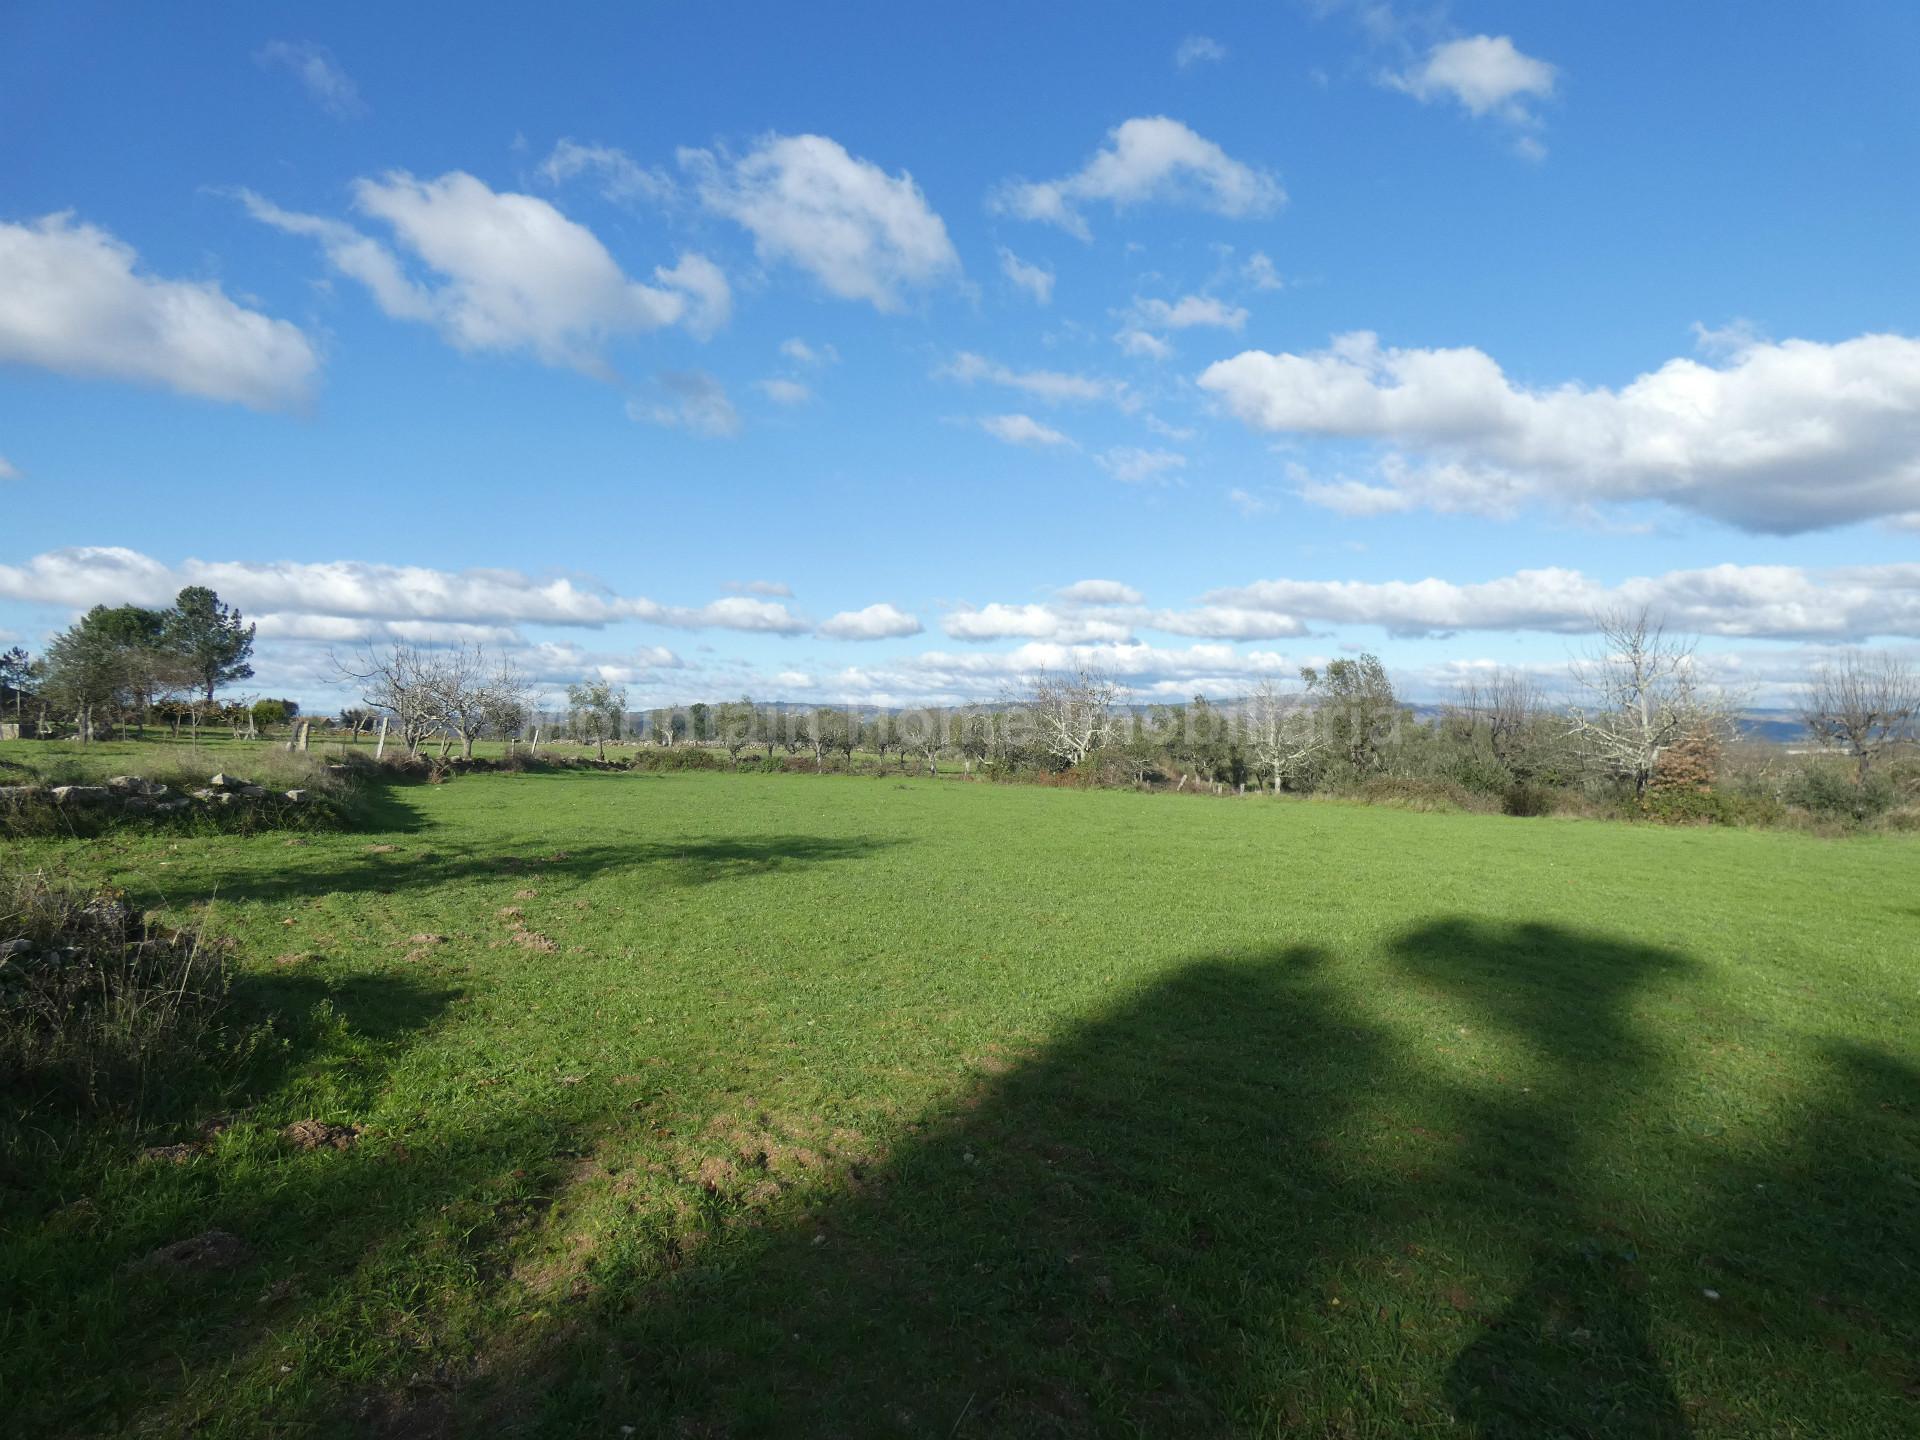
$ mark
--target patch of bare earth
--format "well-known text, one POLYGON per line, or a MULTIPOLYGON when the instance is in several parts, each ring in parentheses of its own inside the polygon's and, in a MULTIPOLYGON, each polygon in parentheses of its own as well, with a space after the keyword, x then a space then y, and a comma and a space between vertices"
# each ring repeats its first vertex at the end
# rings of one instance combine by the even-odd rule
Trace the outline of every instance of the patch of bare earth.
POLYGON ((131 1268, 137 1272, 178 1276, 234 1268, 253 1258, 250 1247, 238 1237, 219 1229, 212 1229, 198 1235, 161 1246, 134 1263, 131 1268))
POLYGON ((333 1124, 310 1118, 294 1122, 282 1131, 282 1138, 298 1150, 309 1152, 322 1149, 348 1150, 357 1142, 359 1131, 358 1126, 333 1124))

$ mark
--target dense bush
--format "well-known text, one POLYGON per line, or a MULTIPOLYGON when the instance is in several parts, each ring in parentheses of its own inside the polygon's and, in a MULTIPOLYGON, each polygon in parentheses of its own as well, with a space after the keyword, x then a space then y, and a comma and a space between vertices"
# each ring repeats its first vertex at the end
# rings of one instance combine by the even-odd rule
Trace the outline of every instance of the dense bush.
POLYGON ((1872 773, 1862 782, 1832 766, 1816 765, 1803 768, 1790 777, 1783 788, 1782 798, 1789 804, 1824 818, 1861 822, 1880 817, 1900 803, 1901 794, 1893 780, 1884 774, 1872 773))
POLYGON ((671 747, 658 746, 641 749, 630 757, 630 768, 651 773, 724 770, 728 767, 724 754, 691 745, 680 745, 671 747))

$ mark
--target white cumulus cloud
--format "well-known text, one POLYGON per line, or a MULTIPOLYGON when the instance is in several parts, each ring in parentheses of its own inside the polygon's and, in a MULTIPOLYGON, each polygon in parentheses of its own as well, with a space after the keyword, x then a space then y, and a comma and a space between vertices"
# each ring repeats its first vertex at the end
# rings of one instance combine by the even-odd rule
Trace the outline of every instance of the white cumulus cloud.
POLYGON ((1231 158, 1221 147, 1176 120, 1160 116, 1129 119, 1110 132, 1107 144, 1076 173, 1051 182, 1009 182, 992 197, 995 208, 1018 218, 1051 223, 1085 240, 1091 234, 1080 208, 1088 202, 1105 202, 1120 210, 1150 202, 1185 205, 1227 217, 1244 218, 1269 214, 1286 201, 1285 191, 1270 172, 1231 158))
POLYGON ((1115 342, 1125 354, 1135 357, 1159 360, 1170 358, 1174 353, 1172 345, 1165 339, 1135 327, 1125 327, 1114 335, 1115 342))
POLYGON ((672 177, 657 168, 643 167, 618 147, 585 144, 563 137, 539 167, 539 175, 549 183, 558 186, 580 177, 594 177, 604 198, 621 203, 651 202, 658 205, 675 200, 679 190, 672 177))
POLYGON ((1248 317, 1248 311, 1210 296, 1188 295, 1173 303, 1156 298, 1134 300, 1134 312, 1141 325, 1152 328, 1176 330, 1200 327, 1227 329, 1236 332, 1242 329, 1248 317))
POLYGON ((0 564, 0 598, 82 609, 98 604, 164 605, 187 585, 207 585, 247 613, 495 625, 533 624, 596 627, 629 620, 681 629, 717 628, 794 635, 811 627, 781 603, 745 595, 726 596, 703 606, 668 605, 645 597, 622 597, 594 584, 567 578, 535 579, 513 570, 479 569, 460 571, 349 561, 307 563, 187 560, 176 567, 124 547, 79 547, 41 553, 18 565, 0 564))
POLYGON ((1450 97, 1475 117, 1494 115, 1520 131, 1513 144, 1517 154, 1538 162, 1546 157, 1547 149, 1535 133, 1542 123, 1530 103, 1553 97, 1558 70, 1549 62, 1522 53, 1507 36, 1476 35, 1436 44, 1418 64, 1382 77, 1383 83, 1427 103, 1450 97))
POLYGON ((1035 420, 1028 415, 1015 413, 988 416, 980 418, 979 425, 990 435, 1006 443, 1036 447, 1070 446, 1074 443, 1066 434, 1035 420))
POLYGON ((320 364, 315 349, 301 329, 236 303, 216 283, 163 279, 139 271, 137 252, 108 232, 62 212, 23 224, 0 222, 0 362, 32 365, 74 377, 123 380, 264 410, 297 406, 307 399, 320 364))
POLYGON ((1423 101, 1451 96, 1475 116, 1497 113, 1511 114, 1525 100, 1551 97, 1555 87, 1556 66, 1518 51, 1509 37, 1478 35, 1436 44, 1419 64, 1389 77, 1390 84, 1423 101))
POLYGON ((316 239, 332 267, 365 285, 385 314, 433 324, 457 348, 469 351, 529 351, 542 361, 606 377, 602 348, 611 337, 683 323, 696 335, 710 335, 730 314, 731 292, 719 268, 703 256, 687 253, 672 267, 655 267, 652 286, 629 278, 594 234, 539 197, 495 190, 458 170, 428 181, 400 172, 354 182, 355 208, 390 227, 399 246, 430 273, 416 278, 395 251, 343 221, 285 210, 245 190, 239 196, 253 217, 279 230, 316 239))
POLYGON ((814 276, 829 293, 844 299, 868 301, 883 312, 902 309, 904 291, 932 285, 961 268, 945 225, 909 174, 891 175, 822 135, 767 136, 740 158, 701 149, 682 149, 679 162, 692 176, 703 205, 748 229, 761 260, 790 262, 814 276))
POLYGON ((1866 335, 1831 344, 1811 341, 1753 342, 1716 365, 1679 357, 1617 389, 1571 383, 1542 389, 1513 383, 1491 357, 1476 348, 1396 349, 1358 332, 1336 338, 1328 349, 1302 354, 1251 350, 1206 368, 1197 382, 1249 426, 1274 433, 1368 439, 1392 447, 1372 478, 1303 487, 1308 498, 1360 513, 1413 507, 1503 512, 1536 497, 1568 503, 1657 501, 1759 532, 1790 533, 1920 511, 1920 341, 1899 335, 1866 335))
POLYGON ((1378 625, 1394 633, 1418 635, 1465 630, 1526 630, 1573 634, 1590 632, 1596 611, 1645 608, 1663 617, 1673 630, 1721 637, 1861 640, 1877 636, 1920 637, 1920 564, 1826 567, 1725 564, 1606 583, 1570 568, 1541 568, 1467 584, 1437 579, 1377 582, 1274 579, 1209 592, 1206 604, 1271 613, 1293 620, 1378 625))
POLYGON ((905 637, 921 633, 924 627, 917 617, 883 601, 858 610, 837 613, 821 624, 817 633, 830 638, 860 641, 905 637))
POLYGON ((1132 627, 1126 620, 1095 613, 1079 612, 1047 605, 991 603, 982 607, 964 607, 951 612, 941 624, 947 635, 957 639, 985 641, 1019 638, 1069 644, 1124 641, 1131 637, 1132 627))
POLYGON ((1050 304, 1055 283, 1055 273, 1049 268, 1023 261, 1007 247, 1001 247, 998 251, 1004 276, 1018 288, 1029 294, 1035 302, 1043 306, 1050 304))
POLYGON ((1095 578, 1082 580, 1064 587, 1056 593, 1062 601, 1071 604, 1098 605, 1138 605, 1144 597, 1137 589, 1119 581, 1095 578))

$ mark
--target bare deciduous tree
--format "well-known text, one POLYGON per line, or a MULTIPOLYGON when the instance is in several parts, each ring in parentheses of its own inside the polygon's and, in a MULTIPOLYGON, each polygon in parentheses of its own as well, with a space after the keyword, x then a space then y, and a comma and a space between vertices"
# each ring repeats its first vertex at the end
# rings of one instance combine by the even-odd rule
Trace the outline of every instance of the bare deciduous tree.
POLYGON ((1799 713, 1809 733, 1823 745, 1841 749, 1856 762, 1859 779, 1864 783, 1875 760, 1889 750, 1916 737, 1916 720, 1920 718, 1920 681, 1912 667, 1890 655, 1871 655, 1855 650, 1816 668, 1799 713))
MULTIPOLYGON (((484 684, 480 699, 480 712, 485 732, 498 738, 507 739, 516 736, 526 727, 533 712, 533 688, 509 659, 503 657, 499 666, 484 684)), ((467 751, 471 755, 471 742, 467 751)))
POLYGON ((360 656, 347 662, 332 656, 334 666, 344 680, 360 685, 365 704, 392 717, 408 756, 414 757, 442 720, 442 682, 438 656, 396 640, 388 650, 375 650, 370 641, 360 656))
POLYGON ((1041 671, 1025 701, 1041 747, 1065 766, 1076 766, 1107 741, 1112 733, 1114 711, 1123 696, 1120 686, 1110 677, 1089 664, 1081 663, 1070 676, 1041 671))
POLYGON ((1691 639, 1667 635, 1663 623, 1644 610, 1607 612, 1594 617, 1600 639, 1589 656, 1571 665, 1572 681, 1591 697, 1591 704, 1574 708, 1570 714, 1571 731, 1593 764, 1612 775, 1633 782, 1636 793, 1644 793, 1665 750, 1685 735, 1725 729, 1725 706, 1701 682, 1691 639))
POLYGON ((1282 692, 1270 679, 1261 681, 1250 697, 1245 714, 1245 735, 1258 768, 1270 776, 1273 793, 1279 794, 1287 780, 1296 776, 1312 757, 1326 747, 1327 736, 1306 693, 1282 692))
POLYGON ((438 727, 443 737, 442 758, 448 752, 455 736, 462 742, 464 758, 471 759, 474 742, 487 728, 489 717, 488 667, 484 648, 462 644, 454 649, 436 653, 431 657, 432 685, 439 712, 438 727))

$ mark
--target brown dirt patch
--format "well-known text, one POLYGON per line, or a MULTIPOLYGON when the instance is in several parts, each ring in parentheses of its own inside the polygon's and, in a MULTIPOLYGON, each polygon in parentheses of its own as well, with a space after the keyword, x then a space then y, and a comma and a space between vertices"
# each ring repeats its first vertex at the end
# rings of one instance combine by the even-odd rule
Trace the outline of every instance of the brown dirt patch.
POLYGON ((514 943, 525 949, 542 953, 556 953, 560 947, 550 938, 538 932, 521 929, 516 931, 513 937, 514 943))
POLYGON ((523 888, 514 892, 513 898, 517 900, 521 900, 537 898, 539 891, 534 888, 523 888))
POLYGON ((333 1124, 309 1118, 295 1122, 282 1131, 282 1138, 299 1150, 308 1151, 323 1149, 348 1150, 355 1144, 359 1135, 358 1126, 333 1124))
POLYGON ((519 921, 524 915, 524 910, 520 907, 516 905, 501 908, 497 913, 497 918, 511 922, 519 921))
POLYGON ((252 1255, 250 1247, 236 1236, 222 1230, 215 1229, 159 1247, 133 1264, 135 1271, 180 1275, 232 1268, 248 1262, 252 1255))
POLYGON ((142 1150, 138 1158, 142 1163, 173 1164, 177 1165, 188 1163, 202 1153, 199 1146, 192 1144, 176 1144, 172 1145, 149 1147, 142 1150))

